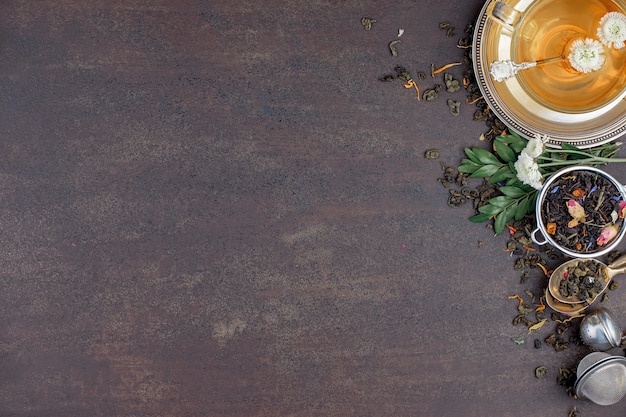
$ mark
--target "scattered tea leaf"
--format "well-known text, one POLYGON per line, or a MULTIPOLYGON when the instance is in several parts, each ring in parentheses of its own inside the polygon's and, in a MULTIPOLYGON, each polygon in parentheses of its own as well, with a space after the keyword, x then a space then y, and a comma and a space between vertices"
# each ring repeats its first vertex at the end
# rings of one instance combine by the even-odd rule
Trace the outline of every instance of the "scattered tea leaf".
POLYGON ((548 370, 547 366, 540 366, 535 369, 535 377, 539 379, 543 379, 548 371, 548 370))
POLYGON ((361 23, 364 29, 367 31, 371 30, 372 26, 372 24, 376 22, 376 20, 371 18, 365 17, 364 16, 361 20, 361 23))
POLYGON ((529 327, 528 331, 528 335, 529 334, 533 331, 540 329, 547 321, 547 319, 542 319, 542 320, 535 324, 529 327))
POLYGON ((388 46, 390 50, 392 56, 398 56, 398 51, 397 53, 396 45, 401 42, 400 40, 396 39, 392 41, 391 41, 388 46))
POLYGON ((460 113, 460 108, 461 102, 457 100, 450 99, 449 98, 447 102, 449 109, 450 113, 455 116, 458 116, 460 113))
POLYGON ((510 339, 516 344, 521 345, 525 343, 524 338, 520 337, 515 337, 510 339))

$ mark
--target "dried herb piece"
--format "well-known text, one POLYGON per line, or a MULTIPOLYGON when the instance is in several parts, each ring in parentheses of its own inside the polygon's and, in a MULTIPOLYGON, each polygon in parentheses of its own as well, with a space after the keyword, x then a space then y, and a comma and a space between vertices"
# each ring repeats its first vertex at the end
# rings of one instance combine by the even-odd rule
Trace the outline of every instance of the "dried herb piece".
POLYGON ((459 81, 455 79, 454 79, 452 75, 448 73, 444 73, 444 81, 446 85, 447 92, 452 93, 456 92, 456 91, 460 90, 461 86, 459 81))
POLYGON ((388 46, 390 50, 392 56, 394 56, 394 57, 398 55, 398 53, 395 45, 399 44, 401 41, 397 39, 396 39, 392 41, 391 41, 388 46))
POLYGON ((463 197, 462 193, 456 190, 450 190, 449 193, 450 193, 448 201, 448 205, 451 207, 456 208, 460 207, 465 204, 467 200, 463 197))
POLYGON ((567 392, 570 396, 575 397, 574 385, 576 380, 576 370, 574 369, 565 368, 561 367, 559 370, 559 374, 556 379, 558 384, 565 387, 567 392))
POLYGON ((547 321, 547 319, 543 319, 541 320, 535 324, 529 327, 528 331, 528 335, 529 334, 533 331, 540 329, 547 321))
POLYGON ((429 90, 425 90, 423 94, 423 99, 428 102, 434 101, 437 97, 438 99, 438 92, 434 89, 427 89, 429 90))
POLYGON ((445 65, 437 69, 434 68, 434 64, 431 64, 431 76, 434 78, 435 75, 440 73, 450 68, 455 66, 462 65, 462 62, 454 62, 445 65))
POLYGON ((510 339, 516 344, 520 345, 524 344, 524 339, 520 337, 515 337, 510 339))
POLYGON ((380 77, 379 76, 379 80, 385 82, 390 82, 396 79, 396 77, 392 74, 387 74, 380 77))
POLYGON ((544 339, 545 343, 550 347, 551 347, 557 352, 567 349, 569 347, 569 343, 559 336, 555 334, 550 334, 549 336, 544 339))
POLYGON ((435 159, 439 158, 439 151, 436 149, 430 149, 426 151, 425 151, 424 155, 426 159, 435 159))
POLYGON ((542 345, 541 341, 539 339, 535 339, 534 341, 534 345, 535 349, 540 349, 542 345))
POLYGON ((411 73, 401 66, 396 66, 394 69, 398 78, 406 82, 411 81, 412 77, 411 73))
POLYGON ((568 417, 579 417, 579 413, 576 406, 573 406, 573 407, 568 414, 568 417))
POLYGON ((613 280, 612 280, 608 287, 610 291, 617 290, 615 289, 619 288, 619 283, 617 281, 613 280))
POLYGON ((451 37, 455 36, 455 28, 456 27, 452 26, 450 22, 445 21, 440 23, 439 24, 439 29, 446 32, 446 36, 451 37))
POLYGON ((456 100, 448 99, 447 103, 449 108, 450 113, 455 116, 458 116, 460 113, 460 108, 461 102, 456 100))
POLYGON ((361 23, 364 29, 367 31, 371 30, 372 26, 372 24, 376 22, 376 20, 371 18, 366 17, 362 17, 364 18, 361 18, 361 23))
POLYGON ((535 377, 539 379, 543 379, 547 373, 548 371, 548 367, 546 366, 540 366, 535 369, 535 377))
POLYGON ((418 101, 421 99, 420 96, 420 92, 419 88, 416 83, 412 80, 409 80, 405 85, 404 83, 404 88, 408 89, 413 88, 415 88, 418 101))

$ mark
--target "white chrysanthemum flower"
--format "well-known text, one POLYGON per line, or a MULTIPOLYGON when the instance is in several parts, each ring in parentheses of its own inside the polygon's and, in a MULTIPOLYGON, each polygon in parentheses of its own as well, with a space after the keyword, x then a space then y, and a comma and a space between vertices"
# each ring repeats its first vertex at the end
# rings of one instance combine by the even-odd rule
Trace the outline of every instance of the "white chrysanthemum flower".
POLYGON ((531 158, 537 158, 543 153, 545 148, 544 143, 545 143, 540 135, 536 135, 535 139, 530 139, 522 152, 527 154, 531 158))
POLYGON ((605 61, 604 50, 602 44, 596 40, 591 38, 583 39, 576 39, 571 46, 568 58, 571 65, 577 71, 584 73, 589 73, 600 69, 605 61))
POLYGON ((620 49, 624 47, 626 39, 626 15, 618 12, 609 12, 602 17, 600 21, 600 26, 597 31, 597 35, 603 44, 610 48, 620 49))
POLYGON ((517 173, 517 176, 522 183, 526 184, 538 190, 542 189, 543 182, 543 178, 539 170, 539 168, 534 158, 530 157, 526 152, 522 152, 515 163, 514 166, 517 173))

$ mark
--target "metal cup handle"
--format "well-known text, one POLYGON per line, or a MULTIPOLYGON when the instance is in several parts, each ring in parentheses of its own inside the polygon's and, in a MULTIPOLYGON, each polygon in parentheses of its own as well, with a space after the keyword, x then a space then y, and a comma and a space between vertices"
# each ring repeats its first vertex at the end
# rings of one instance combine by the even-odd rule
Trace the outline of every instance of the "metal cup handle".
POLYGON ((501 1, 495 1, 493 8, 487 15, 511 31, 513 31, 516 24, 518 23, 521 13, 513 7, 501 1))
POLYGON ((543 245, 549 242, 545 238, 545 237, 539 228, 535 228, 531 233, 531 238, 533 241, 535 243, 539 245, 543 245), (540 233, 544 240, 539 240, 537 237, 537 233, 540 233))

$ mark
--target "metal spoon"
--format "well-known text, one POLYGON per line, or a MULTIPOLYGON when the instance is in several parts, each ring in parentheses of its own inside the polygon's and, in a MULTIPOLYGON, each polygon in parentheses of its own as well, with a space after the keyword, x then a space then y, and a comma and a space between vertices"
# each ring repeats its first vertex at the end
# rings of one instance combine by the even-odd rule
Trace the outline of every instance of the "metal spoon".
POLYGON ((495 81, 500 82, 515 76, 519 71, 537 66, 539 65, 562 61, 565 56, 560 56, 556 57, 548 58, 530 62, 515 63, 511 60, 494 61, 490 65, 490 73, 495 81))
POLYGON ((620 346, 626 339, 626 334, 623 334, 615 321, 612 317, 608 309, 604 308, 600 308, 585 316, 581 322, 580 327, 580 334, 584 343, 594 350, 599 351, 605 351, 620 346))
POLYGON ((550 292, 555 299, 563 303, 577 304, 583 302, 591 304, 606 290, 613 277, 619 274, 626 273, 626 253, 608 265, 594 259, 590 259, 576 258, 564 263, 554 270, 550 277, 548 287, 550 292), (568 268, 576 264, 581 261, 593 262, 604 271, 602 290, 592 299, 586 300, 580 300, 574 295, 567 297, 560 294, 559 290, 561 282, 567 278, 564 273, 568 268))
POLYGON ((588 306, 588 305, 584 303, 572 304, 566 303, 562 303, 555 299, 554 298, 548 289, 545 289, 545 295, 546 303, 549 307, 555 311, 568 316, 577 316, 581 314, 588 306))

